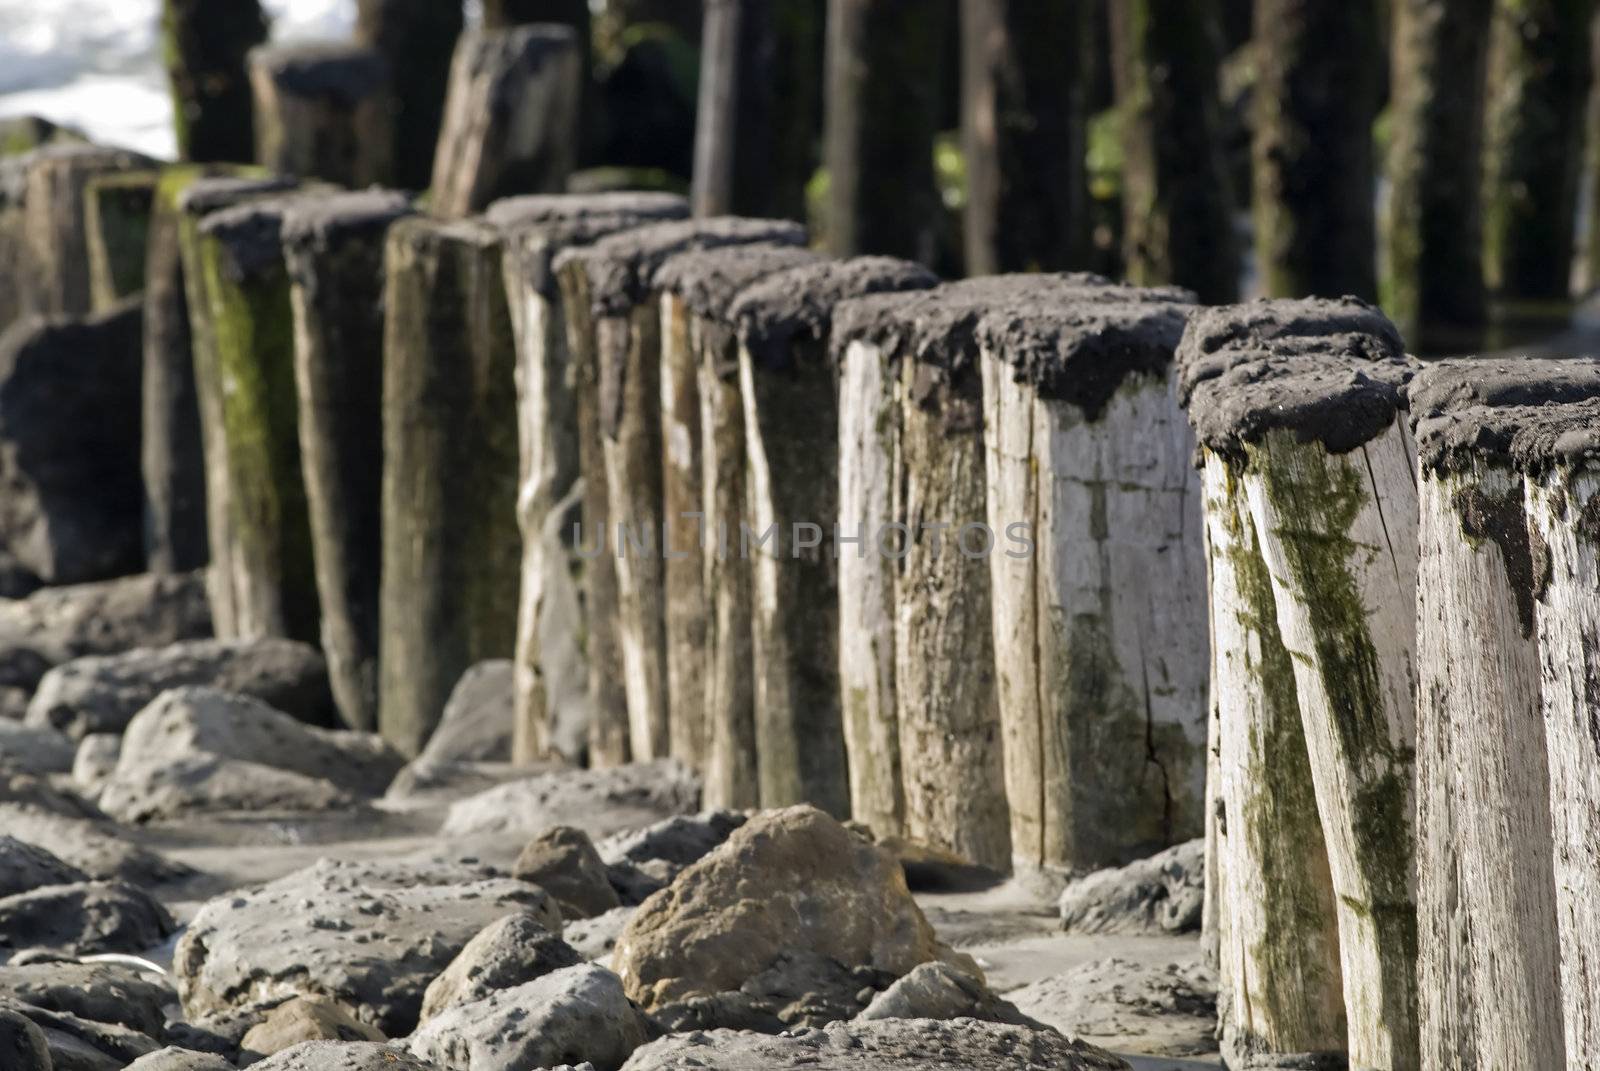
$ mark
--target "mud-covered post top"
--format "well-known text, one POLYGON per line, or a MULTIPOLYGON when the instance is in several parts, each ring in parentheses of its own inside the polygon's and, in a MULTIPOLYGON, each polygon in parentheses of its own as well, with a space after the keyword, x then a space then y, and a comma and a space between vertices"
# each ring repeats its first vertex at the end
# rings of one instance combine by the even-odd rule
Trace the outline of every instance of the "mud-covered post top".
POLYGON ((491 205, 485 214, 486 221, 500 230, 506 239, 508 264, 515 265, 520 284, 547 298, 557 297, 558 285, 554 262, 558 254, 566 248, 587 246, 614 233, 649 224, 687 218, 688 202, 676 194, 642 192, 583 195, 532 195, 504 199, 491 205))
POLYGON ((220 208, 203 216, 199 222, 200 233, 216 241, 224 257, 222 265, 230 280, 237 283, 275 271, 285 271, 282 240, 282 230, 286 215, 297 202, 319 199, 327 194, 294 191, 281 196, 272 196, 220 208))
POLYGON ((290 192, 300 184, 290 176, 272 175, 258 178, 237 176, 210 176, 197 179, 180 194, 178 204, 180 211, 197 219, 217 210, 237 204, 248 198, 290 192))
POLYGON ((1430 364, 1417 374, 1410 387, 1412 418, 1417 440, 1419 463, 1424 473, 1435 475, 1468 472, 1477 464, 1505 465, 1532 476, 1564 464, 1590 464, 1596 459, 1597 427, 1584 421, 1600 397, 1600 358, 1571 358, 1495 360, 1464 358, 1430 364))
POLYGON ((369 235, 383 232, 395 221, 414 212, 410 197, 396 191, 373 189, 362 191, 333 193, 322 197, 306 197, 290 200, 283 213, 281 240, 286 251, 321 250, 338 243, 342 238, 369 235))
POLYGON ((319 99, 347 107, 387 88, 389 75, 388 64, 382 54, 370 47, 352 42, 320 41, 259 46, 251 50, 248 59, 252 68, 270 78, 279 92, 297 97, 319 99))
POLYGON ((651 284, 656 291, 675 295, 689 313, 703 320, 730 326, 729 311, 741 293, 756 282, 780 272, 824 262, 822 255, 795 244, 759 242, 752 244, 692 250, 668 258, 656 271, 651 284))

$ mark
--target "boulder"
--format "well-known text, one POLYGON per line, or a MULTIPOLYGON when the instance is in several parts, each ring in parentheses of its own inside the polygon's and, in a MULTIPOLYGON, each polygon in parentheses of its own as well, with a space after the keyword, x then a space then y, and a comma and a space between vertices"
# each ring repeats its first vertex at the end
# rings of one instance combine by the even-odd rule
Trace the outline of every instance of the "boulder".
POLYGON ((562 937, 584 959, 608 961, 629 920, 636 911, 637 907, 625 906, 614 909, 592 919, 577 919, 565 924, 562 937))
POLYGON ((166 759, 119 760, 118 766, 101 790, 99 801, 105 812, 128 824, 170 820, 190 815, 235 812, 272 813, 311 813, 358 808, 360 800, 327 781, 248 761, 198 754, 166 759))
POLYGON ((547 772, 508 783, 452 804, 441 831, 447 838, 479 834, 511 834, 530 838, 560 824, 577 828, 596 839, 651 824, 676 814, 694 813, 699 807, 700 781, 684 763, 668 759, 603 769, 575 769, 547 772))
POLYGON ((487 868, 440 862, 393 863, 324 861, 249 891, 226 895, 203 904, 177 946, 172 966, 186 1012, 192 1019, 282 997, 319 996, 338 1002, 389 1037, 405 1036, 416 1025, 426 987, 483 927, 509 913, 527 909, 558 931, 561 919, 550 897, 539 887, 497 875, 487 868))
POLYGON ((90 733, 79 741, 71 769, 73 780, 84 793, 92 797, 97 795, 118 764, 122 746, 122 736, 112 733, 90 733))
POLYGON ((1059 912, 1065 930, 1077 933, 1186 933, 1200 930, 1204 892, 1204 841, 1198 838, 1122 867, 1099 870, 1068 884, 1059 896, 1059 912))
POLYGON ((635 906, 669 883, 684 869, 724 842, 733 831, 744 824, 746 816, 738 812, 719 810, 693 815, 677 815, 642 829, 620 833, 606 839, 596 848, 608 867, 610 882, 624 904, 635 906))
POLYGON ((591 963, 562 969, 514 988, 496 991, 481 1000, 451 1008, 420 1027, 408 1042, 411 1054, 452 1071, 522 1071, 529 1068, 588 1062, 598 1071, 616 1071, 647 1038, 647 1022, 629 1002, 616 975, 591 963))
POLYGON ((75 955, 114 952, 142 952, 159 944, 176 929, 165 908, 140 889, 121 882, 79 882, 70 884, 46 886, 0 899, 0 949, 49 948, 75 955))
POLYGON ((402 1050, 386 1045, 368 1042, 346 1043, 342 1042, 314 1041, 294 1046, 253 1065, 253 1071, 441 1071, 437 1066, 411 1057, 402 1050))
POLYGON ((1015 1071, 1022 1068, 1055 1071, 1127 1071, 1127 1062, 1080 1041, 1071 1041, 1054 1031, 971 1020, 884 1020, 840 1022, 779 1036, 724 1030, 667 1036, 635 1051, 623 1071, 807 1071, 1015 1071))
POLYGON ((177 1003, 176 993, 163 976, 119 963, 87 963, 60 961, 0 966, 0 997, 49 1011, 69 1014, 85 1020, 120 1025, 153 1037, 163 1036, 166 1022, 165 1007, 177 1003))
POLYGON ((566 826, 558 826, 546 831, 524 847, 513 868, 513 876, 541 886, 557 900, 565 918, 589 918, 600 915, 622 905, 608 877, 606 867, 588 836, 580 830, 566 826))
POLYGON ((497 990, 512 988, 583 961, 579 954, 546 925, 547 920, 527 911, 496 920, 473 937, 451 963, 426 989, 421 1010, 421 1021, 425 1023, 448 1008, 482 999, 497 990))
POLYGON ((0 541, 21 566, 48 584, 74 584, 139 572, 143 564, 143 500, 140 465, 140 406, 134 403, 141 391, 142 299, 135 297, 85 320, 25 318, 0 334, 0 487, 0 541))
POLYGON ((11 719, 0 719, 0 762, 33 774, 67 773, 73 769, 75 742, 53 728, 28 725, 11 719))
POLYGON ((1115 1045, 1119 1050, 1154 1055, 1178 1057, 1216 1053, 1217 983, 1213 972, 1198 961, 1153 966, 1115 958, 1087 963, 1066 972, 1037 981, 1006 994, 1019 1010, 1069 1035, 1102 1045, 1115 1045))
POLYGON ((983 981, 957 969, 948 963, 939 962, 920 965, 879 993, 857 1017, 864 1020, 885 1019, 951 1019, 966 1018, 1044 1028, 1044 1024, 1025 1015, 1013 1004, 993 993, 983 981))
POLYGON ((140 648, 115 655, 81 657, 48 671, 29 705, 26 717, 27 724, 54 727, 78 739, 92 732, 122 732, 137 713, 166 690, 187 686, 204 686, 252 696, 281 711, 314 725, 333 724, 334 712, 325 663, 319 651, 308 645, 285 639, 269 638, 249 640, 191 640, 154 648, 140 648))
POLYGON ((47 1043, 43 1033, 29 1019, 13 1010, 0 1007, 0 1067, 16 1071, 53 1071, 47 1043))
POLYGON ((345 1009, 327 1000, 297 997, 277 1006, 268 1013, 265 1019, 247 1032, 241 1042, 241 1049, 248 1054, 271 1055, 307 1041, 382 1042, 387 1040, 380 1030, 357 1020, 345 1009))
POLYGON ((77 793, 45 776, 30 773, 13 766, 0 763, 0 805, 22 807, 70 818, 87 819, 104 819, 103 813, 77 793))
POLYGON ((894 975, 864 966, 848 968, 828 956, 806 951, 785 951, 760 972, 745 980, 738 990, 660 1003, 651 1009, 653 1018, 673 1032, 691 1029, 750 1029, 765 1032, 820 1026, 858 1016, 876 994, 894 982, 894 975))
POLYGON ((193 868, 126 840, 112 823, 65 816, 34 807, 0 804, 0 827, 18 839, 42 848, 96 880, 126 882, 143 888, 186 879, 194 875, 193 868))
POLYGON ((128 1063, 161 1048, 160 1044, 143 1033, 124 1026, 85 1019, 68 1013, 51 1011, 24 1003, 0 999, 0 1010, 8 1009, 31 1020, 44 1036, 54 1071, 121 1071, 128 1063))
POLYGON ((169 1047, 141 1057, 128 1066, 127 1071, 234 1071, 233 1065, 217 1054, 176 1047, 169 1047))
MULTIPOLYGON (((27 892, 44 886, 70 884, 88 880, 87 875, 43 849, 8 835, 0 835, 0 898, 27 892)), ((4 983, 0 980, 0 992, 4 992, 4 983)), ((4 968, 0 968, 0 979, 4 974, 4 968)))
MULTIPOLYGON (((660 1003, 734 990, 775 963, 783 953, 810 953, 831 959, 844 968, 867 967, 897 978, 925 961, 962 959, 940 944, 910 894, 897 861, 820 810, 804 805, 759 814, 637 910, 618 943, 613 960, 630 996, 648 1009, 660 1003)), ((978 975, 976 964, 960 963, 978 975)))
POLYGON ((419 756, 437 762, 508 762, 511 757, 511 737, 514 723, 513 704, 513 669, 510 660, 488 660, 472 666, 459 680, 446 703, 440 722, 419 756))

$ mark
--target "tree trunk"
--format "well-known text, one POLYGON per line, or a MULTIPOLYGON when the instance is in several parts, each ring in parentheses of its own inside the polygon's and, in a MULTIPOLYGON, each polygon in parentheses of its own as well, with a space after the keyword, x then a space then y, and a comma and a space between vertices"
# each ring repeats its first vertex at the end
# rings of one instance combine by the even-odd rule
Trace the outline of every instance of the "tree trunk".
POLYGON ((173 98, 178 150, 182 160, 200 162, 243 162, 251 159, 254 148, 251 92, 246 71, 246 54, 268 38, 269 22, 258 0, 163 0, 162 31, 167 72, 173 98))
POLYGON ((1122 189, 1124 258, 1128 280, 1141 285, 1176 284, 1192 289, 1208 304, 1235 300, 1239 274, 1231 192, 1222 154, 1222 123, 1218 84, 1221 43, 1215 0, 1180 0, 1174 3, 1129 0, 1109 5, 1124 161, 1122 189))
POLYGON ((581 70, 579 47, 575 34, 567 27, 536 25, 496 31, 471 31, 461 37, 451 66, 450 83, 432 181, 432 211, 449 219, 479 212, 492 201, 515 194, 562 192, 576 161, 581 70))
POLYGON ((145 289, 146 255, 154 194, 159 175, 157 171, 139 171, 122 174, 105 175, 90 181, 86 188, 84 206, 90 281, 90 303, 93 311, 105 311, 122 300, 145 289))
POLYGON ((395 183, 406 189, 423 189, 430 181, 442 120, 452 54, 464 23, 462 4, 437 0, 359 0, 355 39, 382 52, 393 77, 394 100, 393 137, 395 183))
POLYGON ((301 458, 296 397, 293 312, 280 238, 283 219, 294 198, 284 197, 247 202, 211 213, 200 220, 198 244, 200 275, 215 340, 216 374, 221 385, 222 434, 226 441, 227 501, 230 513, 230 548, 234 577, 234 623, 240 637, 286 637, 316 644, 320 636, 320 617, 310 525, 301 458))
POLYGON ((407 199, 399 194, 371 191, 308 201, 287 212, 282 233, 294 315, 294 369, 298 400, 298 430, 322 618, 321 637, 334 697, 347 726, 372 732, 378 725, 379 572, 382 554, 384 251, 389 225, 411 212, 407 199))
POLYGON ((1376 5, 1335 0, 1255 0, 1256 49, 1259 71, 1253 94, 1255 113, 1253 147, 1255 246, 1263 290, 1267 296, 1352 295, 1375 299, 1374 179, 1372 125, 1377 113, 1383 62, 1376 5))
POLYGON ((22 204, 22 232, 26 250, 20 282, 24 311, 47 316, 83 317, 89 315, 92 305, 89 247, 85 208, 85 190, 94 177, 151 166, 151 161, 132 152, 81 145, 65 145, 39 150, 28 158, 22 204))
POLYGON ((1393 57, 1393 140, 1388 162, 1391 185, 1387 233, 1388 309, 1404 334, 1423 351, 1472 348, 1487 318, 1482 251, 1482 197, 1484 85, 1491 0, 1396 0, 1396 42, 1393 57))
POLYGON ((256 161, 274 172, 324 180, 356 189, 393 182, 395 156, 395 111, 388 60, 378 49, 362 45, 318 43, 257 48, 249 56, 249 69, 254 98, 256 161))
POLYGON ((407 754, 416 754, 427 741, 459 676, 480 660, 511 657, 515 645, 520 541, 517 525, 517 420, 514 381, 515 352, 505 294, 500 240, 496 230, 485 223, 406 219, 390 228, 385 265, 383 538, 379 724, 384 736, 407 754))
POLYGON ((834 254, 888 254, 932 264, 935 257, 942 206, 934 178, 933 141, 940 128, 940 61, 947 31, 946 5, 902 0, 828 0, 824 161, 829 177, 825 246, 834 254))
POLYGON ((1499 0, 1495 6, 1490 59, 1484 258, 1488 286, 1508 314, 1516 316, 1553 309, 1564 319, 1569 302, 1577 196, 1582 157, 1583 115, 1590 78, 1589 37, 1593 0, 1499 0))

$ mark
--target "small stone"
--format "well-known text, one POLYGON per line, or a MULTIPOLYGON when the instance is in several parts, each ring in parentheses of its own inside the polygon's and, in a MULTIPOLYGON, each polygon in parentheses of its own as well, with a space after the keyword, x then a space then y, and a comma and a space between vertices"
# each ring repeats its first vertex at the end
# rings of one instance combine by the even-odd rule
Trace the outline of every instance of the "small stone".
POLYGON ((505 762, 510 760, 512 727, 514 723, 512 707, 512 663, 508 660, 489 660, 473 665, 459 680, 447 701, 439 723, 419 756, 434 761, 483 762, 505 762))
POLYGON ((1064 930, 1077 933, 1186 933, 1199 931, 1204 897, 1204 841, 1197 838, 1123 867, 1099 870, 1069 884, 1059 896, 1059 910, 1064 930))
POLYGON ((358 1021, 346 1010, 333 1002, 321 999, 300 997, 289 1000, 273 1009, 262 1022, 251 1028, 242 1039, 241 1048, 244 1052, 265 1055, 271 1055, 306 1041, 359 1041, 382 1042, 387 1040, 379 1029, 358 1021))
POLYGON ((83 872, 61 860, 46 850, 8 836, 0 835, 0 898, 31 891, 44 886, 70 884, 89 880, 83 872))
POLYGON ((540 835, 524 847, 513 868, 514 877, 542 886, 562 907, 564 917, 593 918, 621 905, 607 875, 606 867, 588 836, 580 830, 566 826, 557 826, 540 835))
POLYGON ((195 1051, 178 1047, 169 1047, 141 1057, 128 1066, 127 1071, 234 1071, 233 1065, 215 1053, 195 1051))
POLYGON ((428 987, 423 1000, 421 1019, 424 1023, 449 1008, 482 999, 497 990, 512 988, 563 968, 580 964, 582 957, 546 925, 549 918, 523 912, 497 920, 478 933, 452 962, 428 987))
POLYGON ((44 947, 79 955, 114 952, 138 953, 156 946, 175 930, 174 922, 163 907, 142 890, 120 882, 82 882, 71 884, 46 886, 0 899, 0 949, 44 947))
POLYGON ((47 1044, 43 1033, 27 1018, 13 1011, 0 1008, 0 1066, 11 1071, 53 1071, 47 1044))
POLYGON ((122 737, 113 733, 93 733, 87 735, 79 742, 71 770, 74 782, 87 794, 96 796, 116 768, 122 747, 122 737))

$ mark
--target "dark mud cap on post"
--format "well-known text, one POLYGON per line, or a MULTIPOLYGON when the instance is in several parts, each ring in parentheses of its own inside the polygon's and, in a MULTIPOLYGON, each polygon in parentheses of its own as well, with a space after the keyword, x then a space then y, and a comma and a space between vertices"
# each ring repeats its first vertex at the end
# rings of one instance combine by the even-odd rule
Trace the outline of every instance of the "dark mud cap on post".
POLYGON ((491 204, 484 214, 488 222, 509 231, 524 226, 592 218, 629 218, 641 223, 685 219, 689 213, 687 199, 675 194, 646 191, 621 191, 590 194, 534 194, 504 198, 491 204))
POLYGON ((556 260, 556 270, 563 271, 570 265, 580 265, 588 277, 594 314, 598 316, 621 315, 642 301, 650 290, 657 269, 669 258, 685 251, 760 242, 803 246, 806 238, 804 228, 792 221, 759 219, 727 216, 652 224, 612 235, 589 247, 564 251, 556 260))
POLYGON ((1463 358, 1430 364, 1419 372, 1408 389, 1420 464, 1429 472, 1458 471, 1470 468, 1474 460, 1512 464, 1523 471, 1536 472, 1557 464, 1585 463, 1600 457, 1600 359, 1590 358, 1506 360, 1463 358))
POLYGON ((310 43, 263 46, 250 50, 249 59, 251 66, 266 73, 280 91, 297 97, 326 98, 352 103, 366 98, 386 86, 390 73, 386 59, 377 50, 355 43, 316 42, 310 43))
POLYGON ((223 266, 230 279, 240 282, 284 267, 282 233, 286 215, 301 201, 327 198, 327 193, 304 193, 249 201, 210 213, 200 221, 200 232, 218 242, 225 257, 223 266))
POLYGON ((677 295, 692 314, 706 319, 725 320, 732 304, 746 288, 776 273, 825 261, 821 255, 799 246, 767 243, 757 243, 686 252, 669 258, 656 272, 652 283, 655 289, 677 295))
POLYGON ((414 210, 409 197, 396 191, 374 189, 289 199, 282 211, 281 240, 286 247, 323 247, 343 236, 381 232, 397 219, 412 214, 414 210))
POLYGON ((248 198, 292 191, 299 185, 298 180, 287 176, 268 176, 257 178, 230 176, 214 176, 196 179, 181 195, 178 203, 180 210, 194 216, 201 216, 238 203, 248 198))

